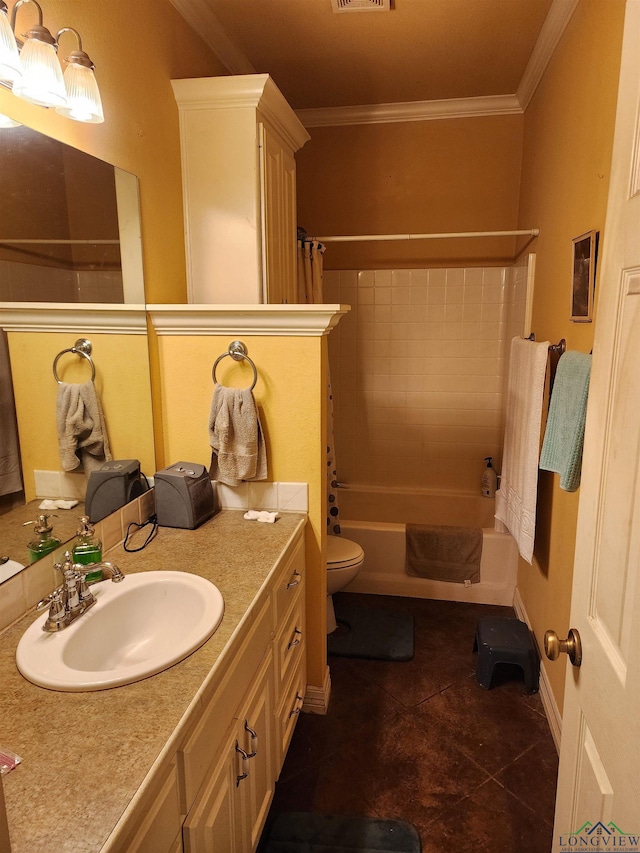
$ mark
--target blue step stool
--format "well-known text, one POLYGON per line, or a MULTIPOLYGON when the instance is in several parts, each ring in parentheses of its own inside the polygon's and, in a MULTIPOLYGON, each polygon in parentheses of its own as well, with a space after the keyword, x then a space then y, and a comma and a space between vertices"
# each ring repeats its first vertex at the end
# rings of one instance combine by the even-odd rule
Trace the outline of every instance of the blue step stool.
POLYGON ((474 649, 478 654, 476 670, 476 679, 483 688, 490 689, 494 668, 498 664, 510 664, 519 666, 523 671, 525 688, 528 693, 537 693, 539 688, 539 657, 530 631, 527 624, 517 619, 498 617, 482 617, 477 621, 474 649))

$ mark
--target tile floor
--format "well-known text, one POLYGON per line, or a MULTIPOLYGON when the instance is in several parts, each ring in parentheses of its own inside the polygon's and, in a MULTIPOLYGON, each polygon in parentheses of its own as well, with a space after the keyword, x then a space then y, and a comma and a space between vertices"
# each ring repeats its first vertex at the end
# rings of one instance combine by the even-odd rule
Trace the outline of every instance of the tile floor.
POLYGON ((557 763, 557 755, 539 695, 526 695, 519 674, 506 672, 489 692, 475 682, 475 656, 472 651, 476 621, 479 615, 513 615, 512 608, 342 593, 367 605, 413 612, 415 623, 415 659, 400 663, 329 657, 333 692, 327 716, 301 715, 276 791, 270 815, 283 811, 309 811, 352 814, 404 820, 413 824, 421 834, 423 852, 473 853, 548 853, 551 849, 557 763))

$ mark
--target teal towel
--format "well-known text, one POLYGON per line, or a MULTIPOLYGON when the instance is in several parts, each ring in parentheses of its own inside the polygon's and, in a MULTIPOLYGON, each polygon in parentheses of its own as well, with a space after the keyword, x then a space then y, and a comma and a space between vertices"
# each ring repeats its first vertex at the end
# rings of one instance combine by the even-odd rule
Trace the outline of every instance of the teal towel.
POLYGON ((576 491, 580 484, 584 433, 591 364, 591 355, 573 351, 563 354, 558 362, 549 409, 539 468, 560 474, 560 488, 570 492, 576 491))

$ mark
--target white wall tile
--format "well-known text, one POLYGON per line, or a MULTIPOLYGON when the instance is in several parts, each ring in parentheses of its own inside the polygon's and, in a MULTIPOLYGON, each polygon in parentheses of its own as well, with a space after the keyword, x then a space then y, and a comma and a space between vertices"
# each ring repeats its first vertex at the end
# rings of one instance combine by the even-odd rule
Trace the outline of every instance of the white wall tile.
POLYGON ((504 357, 505 343, 522 328, 526 298, 527 267, 524 261, 513 267, 348 271, 352 281, 357 281, 358 322, 352 322, 351 350, 347 359, 343 333, 338 346, 330 349, 336 396, 336 438, 340 479, 382 486, 392 484, 477 489, 485 455, 499 456, 506 361, 504 357))

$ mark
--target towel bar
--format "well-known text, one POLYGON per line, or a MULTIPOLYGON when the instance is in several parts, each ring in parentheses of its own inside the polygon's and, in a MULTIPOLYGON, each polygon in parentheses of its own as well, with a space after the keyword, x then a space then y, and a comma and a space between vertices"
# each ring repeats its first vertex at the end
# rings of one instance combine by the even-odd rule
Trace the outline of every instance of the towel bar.
MULTIPOLYGON (((566 341, 563 337, 557 344, 551 344, 549 347, 549 351, 556 354, 561 355, 565 353, 566 349, 566 341)), ((535 333, 532 332, 527 339, 535 342, 535 333)))
POLYGON ((229 344, 228 351, 220 355, 213 364, 212 373, 212 377, 214 384, 218 384, 216 377, 216 367, 223 358, 229 356, 236 361, 241 361, 246 360, 252 368, 254 377, 251 385, 248 390, 252 391, 256 385, 258 376, 256 367, 254 362, 248 355, 248 350, 246 346, 243 342, 236 340, 229 344))
POLYGON ((58 384, 62 384, 62 380, 59 379, 56 368, 58 362, 62 355, 69 353, 76 354, 86 359, 89 363, 91 367, 91 381, 94 382, 96 373, 95 366, 91 357, 92 345, 88 339, 84 338, 79 338, 75 343, 73 347, 62 350, 55 358, 53 364, 53 374, 55 379, 58 384))

